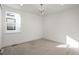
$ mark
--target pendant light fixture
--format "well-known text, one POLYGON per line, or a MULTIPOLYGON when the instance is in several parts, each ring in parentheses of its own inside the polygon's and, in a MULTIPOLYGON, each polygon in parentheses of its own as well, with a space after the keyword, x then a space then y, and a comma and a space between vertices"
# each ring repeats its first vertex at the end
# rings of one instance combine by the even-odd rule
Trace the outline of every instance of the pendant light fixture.
POLYGON ((44 15, 45 13, 45 9, 44 4, 40 4, 40 11, 41 15, 44 15))

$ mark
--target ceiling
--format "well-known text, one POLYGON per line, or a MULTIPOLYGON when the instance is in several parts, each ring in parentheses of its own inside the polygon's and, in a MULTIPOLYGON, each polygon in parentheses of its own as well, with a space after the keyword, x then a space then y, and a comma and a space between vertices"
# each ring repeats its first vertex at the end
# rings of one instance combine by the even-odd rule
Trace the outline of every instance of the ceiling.
MULTIPOLYGON (((78 4, 63 4, 65 5, 57 4, 44 4, 45 12, 46 14, 50 14, 58 12, 63 10, 67 10, 66 9, 74 7, 79 6, 78 4)), ((12 5, 7 4, 6 6, 12 7, 13 8, 20 9, 27 12, 33 13, 40 14, 40 6, 41 8, 40 4, 25 4, 22 6, 19 4, 10 4, 12 5)))

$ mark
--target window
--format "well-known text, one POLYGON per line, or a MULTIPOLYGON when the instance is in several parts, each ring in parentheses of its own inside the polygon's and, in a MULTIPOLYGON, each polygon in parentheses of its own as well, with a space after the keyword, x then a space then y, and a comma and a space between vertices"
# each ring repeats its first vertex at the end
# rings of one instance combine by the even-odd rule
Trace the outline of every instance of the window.
POLYGON ((14 12, 6 11, 6 17, 5 21, 6 25, 5 23, 5 29, 7 33, 18 32, 20 32, 21 22, 21 18, 20 14, 14 12))

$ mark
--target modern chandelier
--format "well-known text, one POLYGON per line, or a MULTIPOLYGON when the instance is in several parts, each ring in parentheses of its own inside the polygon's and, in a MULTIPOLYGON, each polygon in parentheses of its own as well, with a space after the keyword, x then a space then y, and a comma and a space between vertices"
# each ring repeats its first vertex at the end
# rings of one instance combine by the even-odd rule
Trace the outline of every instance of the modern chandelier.
POLYGON ((40 11, 41 15, 45 15, 46 13, 45 5, 44 4, 40 4, 40 11))

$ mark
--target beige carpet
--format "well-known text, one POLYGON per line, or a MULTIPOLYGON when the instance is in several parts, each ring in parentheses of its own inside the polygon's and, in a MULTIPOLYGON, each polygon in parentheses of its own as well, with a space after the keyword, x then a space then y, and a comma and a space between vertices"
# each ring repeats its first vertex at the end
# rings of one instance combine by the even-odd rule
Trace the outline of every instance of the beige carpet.
POLYGON ((79 54, 78 51, 78 49, 73 50, 75 49, 71 50, 73 49, 71 49, 59 47, 57 47, 55 46, 61 45, 61 44, 53 41, 44 39, 39 39, 41 40, 36 40, 28 42, 14 46, 10 47, 3 48, 5 49, 3 55, 64 55, 75 54, 73 55, 79 54))

